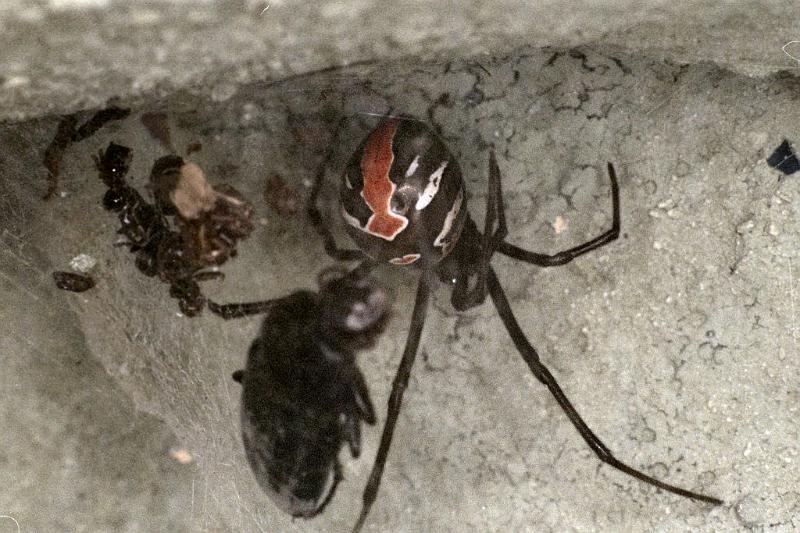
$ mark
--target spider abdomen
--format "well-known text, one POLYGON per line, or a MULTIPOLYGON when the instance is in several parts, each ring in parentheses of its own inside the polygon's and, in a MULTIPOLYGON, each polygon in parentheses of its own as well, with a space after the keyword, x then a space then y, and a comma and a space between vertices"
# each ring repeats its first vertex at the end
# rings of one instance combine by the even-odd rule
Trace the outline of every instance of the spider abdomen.
POLYGON ((467 215, 463 180, 458 163, 444 143, 427 125, 411 117, 403 116, 384 120, 371 132, 352 156, 344 173, 340 190, 342 214, 347 224, 348 233, 365 253, 375 259, 401 265, 413 263, 421 258, 435 264, 448 255, 459 236, 467 215))

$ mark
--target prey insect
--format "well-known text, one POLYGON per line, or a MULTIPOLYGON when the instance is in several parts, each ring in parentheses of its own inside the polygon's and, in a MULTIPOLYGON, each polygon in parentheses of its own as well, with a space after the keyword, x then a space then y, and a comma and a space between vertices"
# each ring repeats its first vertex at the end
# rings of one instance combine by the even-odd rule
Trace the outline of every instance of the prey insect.
MULTIPOLYGON (((452 287, 451 303, 459 312, 480 305, 489 295, 513 343, 531 372, 550 392, 588 446, 602 462, 643 482, 681 496, 716 505, 723 503, 719 499, 663 482, 620 461, 583 420, 520 327, 490 261, 495 252, 540 267, 564 265, 617 239, 620 232, 620 193, 614 166, 607 164, 612 202, 612 228, 587 242, 552 255, 528 251, 506 241, 507 228, 503 204, 500 172, 493 149, 489 151, 489 182, 484 229, 482 233, 467 211, 465 186, 459 164, 440 138, 426 124, 407 116, 394 116, 385 120, 373 129, 351 157, 342 175, 340 186, 340 209, 350 235, 359 249, 340 249, 315 203, 325 176, 325 164, 320 169, 308 204, 308 214, 324 242, 326 252, 336 260, 361 262, 351 275, 367 273, 380 263, 415 266, 421 271, 405 347, 390 392, 387 416, 375 461, 363 494, 362 509, 352 531, 357 532, 363 527, 377 496, 403 399, 420 342, 432 288, 437 278, 452 287)), ((264 302, 218 306, 215 311, 228 318, 263 311, 264 302)))
POLYGON ((205 308, 205 299, 199 286, 198 281, 222 277, 223 273, 206 268, 220 265, 236 254, 236 245, 239 240, 247 237, 253 229, 251 221, 252 208, 232 187, 224 186, 215 189, 208 185, 198 166, 174 155, 159 158, 154 164, 150 178, 155 198, 155 204, 148 203, 126 180, 132 155, 132 149, 111 142, 106 150, 99 153, 94 159, 100 178, 108 189, 103 198, 103 208, 118 214, 120 225, 118 232, 126 238, 125 244, 136 257, 136 267, 147 276, 157 276, 170 286, 169 294, 178 300, 180 311, 187 316, 195 316, 205 308))
POLYGON ((241 419, 242 437, 247 458, 258 483, 279 508, 292 515, 309 518, 321 512, 332 497, 342 477, 338 454, 342 444, 347 443, 352 457, 358 458, 361 447, 361 421, 374 425, 375 417, 367 386, 355 360, 355 352, 371 347, 386 324, 389 307, 385 291, 369 279, 344 276, 322 281, 319 293, 302 290, 272 301, 258 337, 251 345, 245 369, 234 373, 233 378, 242 384, 241 419))

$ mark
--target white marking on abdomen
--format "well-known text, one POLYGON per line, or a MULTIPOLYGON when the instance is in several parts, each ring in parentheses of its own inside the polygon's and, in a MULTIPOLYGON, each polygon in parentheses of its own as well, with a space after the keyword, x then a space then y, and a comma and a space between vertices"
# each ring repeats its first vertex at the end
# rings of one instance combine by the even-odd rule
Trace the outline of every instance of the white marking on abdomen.
POLYGON ((463 199, 463 189, 460 188, 451 210, 447 214, 441 231, 434 241, 434 245, 440 247, 444 246, 447 243, 443 240, 447 237, 451 230, 454 222, 460 210, 463 199))
POLYGON ((345 180, 345 183, 348 189, 352 190, 354 188, 349 178, 349 176, 346 172, 344 176, 345 180))
POLYGON ((348 224, 362 231, 365 231, 365 228, 361 225, 359 220, 355 217, 349 214, 343 206, 341 210, 343 217, 348 224))
POLYGON ((413 263, 418 260, 421 256, 421 254, 415 253, 413 254, 407 254, 401 257, 397 258, 393 258, 389 260, 390 263, 396 265, 407 265, 413 263))
POLYGON ((445 159, 441 164, 439 168, 430 175, 428 183, 416 203, 415 207, 418 211, 423 209, 428 206, 435 196, 438 191, 443 173, 448 163, 445 159))
POLYGON ((420 155, 417 155, 412 162, 408 168, 405 174, 405 177, 409 177, 414 174, 418 167, 420 155))

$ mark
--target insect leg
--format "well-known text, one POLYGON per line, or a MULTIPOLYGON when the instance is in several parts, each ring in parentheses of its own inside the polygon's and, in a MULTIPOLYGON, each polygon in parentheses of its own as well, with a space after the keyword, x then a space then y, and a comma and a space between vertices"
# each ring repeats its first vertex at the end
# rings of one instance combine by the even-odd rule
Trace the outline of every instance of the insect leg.
POLYGON ((362 507, 359 517, 352 531, 358 533, 361 529, 376 498, 401 406, 403 394, 408 384, 410 375, 416 356, 429 302, 430 286, 432 277, 430 272, 426 270, 421 273, 413 313, 404 351, 393 382, 388 404, 388 412, 376 458, 363 494, 362 507))
POLYGON ((505 294, 493 269, 490 269, 488 279, 488 289, 497 310, 516 347, 531 371, 538 380, 547 387, 571 422, 584 440, 601 461, 641 481, 681 496, 717 505, 723 504, 721 500, 672 485, 665 483, 629 466, 618 460, 600 439, 590 429, 561 389, 553 375, 541 362, 535 349, 528 341, 515 318, 505 294))
POLYGON ((77 127, 77 114, 64 116, 58 125, 56 134, 45 152, 44 163, 47 173, 48 187, 43 199, 47 200, 53 197, 58 187, 58 180, 60 173, 60 167, 66 150, 73 143, 81 141, 92 135, 102 127, 109 122, 125 118, 130 113, 129 109, 112 107, 96 112, 83 126, 77 127))
POLYGON ((608 162, 607 167, 610 179, 612 198, 612 227, 600 235, 582 244, 555 254, 542 254, 528 251, 509 243, 502 241, 497 244, 497 251, 510 257, 542 267, 559 266, 570 262, 577 257, 591 251, 601 247, 617 239, 620 232, 620 207, 619 188, 615 171, 612 164, 608 162))
POLYGON ((210 311, 226 320, 243 317, 251 315, 260 314, 269 312, 280 299, 274 299, 255 302, 239 303, 219 304, 207 299, 207 304, 210 311))
POLYGON ((348 413, 345 417, 342 427, 342 431, 344 435, 345 439, 349 446, 351 456, 355 459, 360 456, 361 446, 361 437, 360 418, 354 413, 348 413))
POLYGON ((194 276, 195 281, 205 281, 225 278, 224 272, 211 270, 206 271, 198 271, 194 276))
MULTIPOLYGON (((260 301, 239 303, 220 304, 206 298, 207 306, 211 312, 220 316, 226 320, 269 312, 278 301, 282 300, 279 298, 260 301)), ((345 275, 357 280, 368 274, 377 264, 371 259, 366 259, 345 275)))
POLYGON ((72 137, 72 142, 79 142, 91 136, 108 123, 126 118, 131 113, 130 109, 115 107, 110 107, 97 112, 85 123, 76 130, 72 137))
POLYGON ((76 130, 77 122, 75 115, 69 115, 62 118, 57 127, 56 133, 50 144, 46 149, 43 162, 47 172, 48 186, 42 200, 47 200, 53 197, 58 187, 58 179, 60 172, 60 165, 67 147, 71 144, 73 136, 76 130))

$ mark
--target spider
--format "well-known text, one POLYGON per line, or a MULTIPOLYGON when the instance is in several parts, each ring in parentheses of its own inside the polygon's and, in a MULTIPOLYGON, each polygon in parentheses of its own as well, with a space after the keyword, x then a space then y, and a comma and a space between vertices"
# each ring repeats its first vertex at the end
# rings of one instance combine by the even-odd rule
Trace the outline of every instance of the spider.
MULTIPOLYGON (((361 262, 352 275, 364 275, 380 263, 415 266, 420 273, 406 344, 391 388, 387 416, 376 457, 364 492, 361 511, 352 531, 360 531, 376 498, 405 391, 418 349, 428 307, 431 289, 437 278, 452 287, 451 302, 456 310, 463 311, 481 304, 489 296, 514 344, 532 373, 550 392, 585 442, 601 461, 643 482, 681 496, 716 505, 724 503, 719 499, 675 486, 656 479, 620 461, 588 426, 574 407, 525 335, 517 321, 490 261, 495 252, 541 267, 560 266, 618 239, 620 231, 620 203, 618 182, 613 164, 607 165, 612 197, 612 227, 598 236, 578 246, 550 255, 525 250, 506 241, 507 229, 502 199, 500 172, 493 149, 489 150, 489 181, 484 232, 480 231, 466 209, 465 186, 458 162, 437 134, 424 123, 409 116, 387 116, 372 130, 353 154, 345 168, 340 185, 340 207, 349 234, 359 249, 340 249, 316 205, 332 148, 317 175, 307 209, 308 215, 324 242, 326 252, 336 260, 361 262)), ((226 318, 261 312, 269 307, 264 301, 242 304, 213 305, 212 310, 226 318)))
POLYGON ((309 518, 321 512, 332 497, 342 476, 338 455, 341 445, 346 442, 354 459, 360 455, 361 423, 375 424, 374 410, 364 378, 356 364, 355 352, 372 346, 384 327, 388 316, 389 304, 385 291, 371 280, 357 275, 322 279, 319 293, 302 290, 272 301, 260 333, 249 350, 246 368, 233 373, 233 379, 242 384, 241 422, 243 443, 250 466, 260 486, 280 508, 293 516, 309 518))
POLYGON ((118 213, 121 226, 118 232, 127 239, 126 245, 136 256, 136 267, 147 276, 157 276, 170 285, 170 296, 177 299, 182 313, 190 317, 199 314, 205 308, 205 300, 197 281, 223 277, 221 272, 202 269, 220 265, 235 254, 238 240, 247 237, 253 229, 251 221, 252 208, 232 187, 224 186, 214 189, 206 181, 199 167, 192 163, 185 163, 181 157, 172 155, 156 159, 149 179, 154 190, 155 204, 148 203, 125 179, 132 156, 132 149, 113 143, 93 158, 100 177, 108 189, 103 198, 103 205, 106 210, 118 213), (172 214, 177 230, 173 228, 168 218, 172 214))

